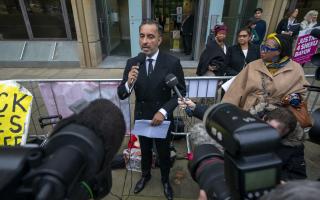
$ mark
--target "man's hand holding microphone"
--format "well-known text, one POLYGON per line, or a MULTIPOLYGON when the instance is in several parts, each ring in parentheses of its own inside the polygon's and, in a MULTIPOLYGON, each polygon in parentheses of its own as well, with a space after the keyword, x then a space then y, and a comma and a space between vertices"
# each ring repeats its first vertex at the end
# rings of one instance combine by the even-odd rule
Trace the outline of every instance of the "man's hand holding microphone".
POLYGON ((127 81, 129 88, 132 88, 134 86, 135 82, 138 78, 139 70, 140 65, 144 63, 146 58, 146 55, 143 53, 139 53, 137 57, 136 58, 136 64, 132 66, 128 74, 128 81, 127 81))
POLYGON ((132 65, 131 69, 128 74, 128 86, 131 88, 134 84, 138 77, 139 71, 139 66, 137 65, 133 66, 132 65))

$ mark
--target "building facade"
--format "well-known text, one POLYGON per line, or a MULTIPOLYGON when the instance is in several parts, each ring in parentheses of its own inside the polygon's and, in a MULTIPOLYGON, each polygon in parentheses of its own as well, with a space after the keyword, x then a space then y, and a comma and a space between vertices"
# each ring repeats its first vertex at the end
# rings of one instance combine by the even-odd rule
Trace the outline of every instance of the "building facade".
POLYGON ((206 40, 212 27, 216 24, 225 23, 228 27, 228 34, 227 41, 230 46, 236 39, 236 31, 252 16, 255 8, 260 7, 264 9, 263 18, 268 23, 267 33, 274 31, 277 24, 283 16, 286 9, 299 7, 300 13, 298 17, 300 21, 308 10, 320 8, 319 0, 38 0, 0 0, 0 67, 31 66, 53 66, 98 67, 106 59, 113 57, 126 60, 126 58, 137 55, 139 51, 139 25, 143 19, 153 19, 158 21, 164 28, 163 42, 160 49, 176 55, 182 60, 197 60, 205 46, 206 40), (193 31, 191 55, 184 55, 183 50, 182 40, 179 32, 184 21, 191 13, 194 17, 193 31))

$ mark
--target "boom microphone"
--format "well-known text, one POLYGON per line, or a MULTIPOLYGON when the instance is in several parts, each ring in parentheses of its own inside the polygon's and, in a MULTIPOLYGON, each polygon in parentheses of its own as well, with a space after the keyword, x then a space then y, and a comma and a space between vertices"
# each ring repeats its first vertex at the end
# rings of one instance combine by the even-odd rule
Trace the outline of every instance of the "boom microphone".
MULTIPOLYGON (((177 84, 178 86, 179 82, 175 75, 171 74, 169 74, 165 77, 165 81, 166 85, 170 87, 171 88, 173 88, 176 93, 181 100, 183 100, 183 97, 180 92, 178 88, 177 89, 177 84)), ((192 110, 188 107, 186 107, 185 111, 188 116, 191 117, 193 116, 193 114, 192 110)))
POLYGON ((62 120, 55 126, 53 131, 43 148, 30 148, 24 147, 6 148, 0 149, 0 163, 6 163, 6 165, 0 165, 0 172, 5 171, 8 176, 4 179, 0 178, 0 193, 1 199, 20 199, 24 200, 33 199, 41 200, 76 199, 98 199, 102 198, 109 193, 112 183, 110 163, 113 157, 118 150, 123 140, 126 128, 124 118, 120 109, 107 99, 100 99, 92 102, 78 113, 62 120))
MULTIPOLYGON (((200 146, 204 144, 209 144, 213 145, 223 154, 224 149, 223 148, 218 142, 211 137, 210 137, 205 128, 203 123, 197 123, 191 128, 190 133, 191 133, 189 138, 192 145, 194 147, 200 146)), ((216 133, 216 129, 211 131, 215 131, 216 133)))

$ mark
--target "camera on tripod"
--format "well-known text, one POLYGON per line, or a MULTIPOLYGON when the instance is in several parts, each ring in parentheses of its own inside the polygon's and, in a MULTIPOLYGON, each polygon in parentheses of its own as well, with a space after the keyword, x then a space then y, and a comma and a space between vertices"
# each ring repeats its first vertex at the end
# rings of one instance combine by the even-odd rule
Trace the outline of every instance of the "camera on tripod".
POLYGON ((274 152, 280 141, 280 137, 277 131, 260 119, 257 118, 231 104, 225 103, 212 106, 206 112, 204 119, 205 127, 209 135, 224 147, 224 156, 212 145, 204 144, 195 148, 194 154, 194 158, 189 164, 190 172, 195 181, 199 183, 200 187, 204 189, 209 199, 227 199, 231 197, 233 199, 256 199, 267 193, 280 182, 280 177, 281 161, 274 152))

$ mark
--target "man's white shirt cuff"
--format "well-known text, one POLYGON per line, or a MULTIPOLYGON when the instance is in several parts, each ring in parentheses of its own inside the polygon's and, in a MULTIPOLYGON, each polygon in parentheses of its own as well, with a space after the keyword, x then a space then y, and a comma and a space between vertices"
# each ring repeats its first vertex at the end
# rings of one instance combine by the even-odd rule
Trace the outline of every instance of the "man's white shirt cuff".
POLYGON ((160 110, 159 108, 159 112, 162 114, 164 114, 162 115, 166 118, 164 119, 167 119, 167 111, 165 109, 161 108, 160 110))

